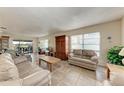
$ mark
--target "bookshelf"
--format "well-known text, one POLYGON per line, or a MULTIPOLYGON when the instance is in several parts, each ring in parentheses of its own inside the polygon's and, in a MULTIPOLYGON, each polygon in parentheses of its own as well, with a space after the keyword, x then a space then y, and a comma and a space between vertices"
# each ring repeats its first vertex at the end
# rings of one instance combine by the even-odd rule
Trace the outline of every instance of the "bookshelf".
POLYGON ((0 51, 2 51, 4 49, 8 49, 9 47, 9 36, 1 36, 0 39, 0 51))

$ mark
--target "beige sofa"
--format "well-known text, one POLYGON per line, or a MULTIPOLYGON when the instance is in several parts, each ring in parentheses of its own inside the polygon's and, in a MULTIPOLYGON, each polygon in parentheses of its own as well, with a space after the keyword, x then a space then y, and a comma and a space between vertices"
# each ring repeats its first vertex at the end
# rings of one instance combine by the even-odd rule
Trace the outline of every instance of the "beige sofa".
POLYGON ((98 62, 98 58, 96 54, 93 50, 88 50, 74 49, 72 53, 69 54, 68 59, 69 64, 77 65, 78 66, 93 70, 97 70, 96 69, 98 62))
POLYGON ((3 86, 5 85, 10 86, 28 86, 43 85, 50 85, 51 83, 51 76, 49 71, 48 70, 44 70, 36 65, 36 64, 29 61, 27 59, 25 56, 21 56, 17 58, 16 58, 13 60, 11 56, 12 55, 10 55, 6 53, 1 55, 0 56, 0 85, 3 86))

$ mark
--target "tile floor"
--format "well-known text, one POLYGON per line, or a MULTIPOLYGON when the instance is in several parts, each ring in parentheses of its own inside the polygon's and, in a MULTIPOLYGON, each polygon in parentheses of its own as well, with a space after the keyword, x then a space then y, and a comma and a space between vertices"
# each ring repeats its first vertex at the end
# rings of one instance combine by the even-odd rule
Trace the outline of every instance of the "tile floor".
MULTIPOLYGON (((98 66, 96 71, 92 71, 87 69, 72 65, 68 64, 67 61, 62 61, 59 63, 54 65, 53 68, 53 72, 51 73, 52 79, 52 86, 92 86, 103 85, 102 81, 103 83, 103 80, 107 79, 106 78, 106 68, 99 66, 98 66)), ((46 69, 46 65, 45 67, 46 64, 43 61, 41 65, 41 66, 46 69)))

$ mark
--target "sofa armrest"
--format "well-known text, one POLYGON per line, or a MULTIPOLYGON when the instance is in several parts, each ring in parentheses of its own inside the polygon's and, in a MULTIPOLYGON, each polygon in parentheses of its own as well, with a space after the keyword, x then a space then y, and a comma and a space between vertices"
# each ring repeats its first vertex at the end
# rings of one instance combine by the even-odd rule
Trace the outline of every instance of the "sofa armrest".
POLYGON ((96 56, 92 56, 91 59, 91 61, 98 63, 98 57, 96 56))
POLYGON ((12 80, 4 81, 0 82, 0 86, 21 86, 22 84, 22 79, 15 79, 17 80, 12 80))
POLYGON ((73 53, 69 53, 68 56, 68 58, 74 56, 74 54, 73 53))

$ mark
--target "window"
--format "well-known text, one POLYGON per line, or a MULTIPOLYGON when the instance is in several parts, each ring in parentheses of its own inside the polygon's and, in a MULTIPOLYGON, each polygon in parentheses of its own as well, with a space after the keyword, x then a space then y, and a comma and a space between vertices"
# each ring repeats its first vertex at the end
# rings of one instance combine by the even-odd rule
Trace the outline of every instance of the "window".
POLYGON ((76 36, 71 36, 71 47, 72 51, 74 49, 82 49, 82 46, 83 42, 82 41, 83 39, 82 35, 74 35, 76 36))
POLYGON ((74 49, 87 49, 94 50, 97 54, 99 57, 100 47, 100 33, 98 32, 94 33, 92 33, 77 35, 71 36, 71 51, 74 49))
POLYGON ((32 47, 32 40, 13 40, 13 47, 14 49, 18 54, 23 53, 32 53, 33 52, 32 47))
POLYGON ((44 39, 46 40, 41 40, 40 43, 39 47, 42 48, 46 49, 47 47, 48 49, 48 39, 44 39))
POLYGON ((94 33, 84 34, 84 49, 87 49, 94 50, 97 54, 99 57, 100 47, 100 33, 98 32, 96 33, 94 33))

